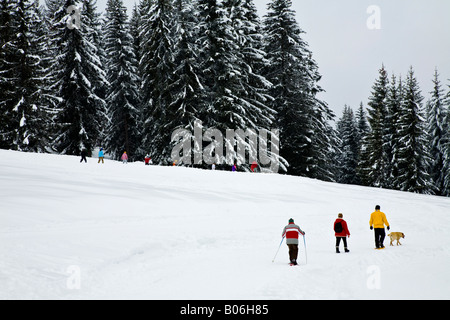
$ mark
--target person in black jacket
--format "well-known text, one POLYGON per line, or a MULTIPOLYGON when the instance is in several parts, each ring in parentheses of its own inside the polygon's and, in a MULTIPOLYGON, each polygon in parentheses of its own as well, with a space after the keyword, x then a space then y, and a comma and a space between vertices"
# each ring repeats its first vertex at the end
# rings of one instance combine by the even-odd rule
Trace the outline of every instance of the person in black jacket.
POLYGON ((87 153, 86 149, 83 148, 81 152, 81 158, 80 163, 84 161, 85 161, 86 164, 87 162, 87 158, 86 160, 87 153))

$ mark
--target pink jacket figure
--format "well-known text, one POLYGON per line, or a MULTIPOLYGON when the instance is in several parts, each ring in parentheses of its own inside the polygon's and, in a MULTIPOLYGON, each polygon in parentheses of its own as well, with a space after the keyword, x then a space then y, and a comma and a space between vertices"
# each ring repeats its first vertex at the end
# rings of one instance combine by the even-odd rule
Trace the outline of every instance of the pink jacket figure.
POLYGON ((126 152, 124 152, 121 158, 121 159, 125 165, 126 162, 127 164, 128 157, 126 152))

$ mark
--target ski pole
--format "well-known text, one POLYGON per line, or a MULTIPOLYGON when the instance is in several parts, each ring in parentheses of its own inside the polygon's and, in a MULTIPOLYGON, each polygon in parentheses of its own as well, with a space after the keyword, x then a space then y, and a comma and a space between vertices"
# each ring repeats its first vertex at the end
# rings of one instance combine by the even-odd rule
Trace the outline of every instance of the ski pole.
POLYGON ((303 235, 304 242, 305 252, 305 264, 307 264, 307 253, 306 244, 305 235, 303 235))
POLYGON ((275 259, 284 240, 284 236, 281 241, 277 251, 272 261, 273 263, 275 259))

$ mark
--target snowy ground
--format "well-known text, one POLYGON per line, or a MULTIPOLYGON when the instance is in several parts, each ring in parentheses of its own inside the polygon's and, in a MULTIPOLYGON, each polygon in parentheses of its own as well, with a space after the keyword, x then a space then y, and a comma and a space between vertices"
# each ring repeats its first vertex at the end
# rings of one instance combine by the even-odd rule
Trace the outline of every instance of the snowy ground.
POLYGON ((450 199, 384 190, 341 185, 288 176, 199 170, 183 168, 147 166, 142 163, 124 165, 118 162, 108 161, 102 166, 90 157, 87 164, 80 164, 77 157, 29 154, 0 150, 0 299, 263 299, 450 299, 450 199), (369 216, 376 204, 380 205, 392 226, 391 230, 404 232, 403 246, 389 247, 389 238, 385 240, 386 250, 374 250, 373 234, 368 225, 369 216), (300 267, 288 266, 287 247, 283 244, 276 260, 272 261, 281 239, 281 231, 291 217, 306 231, 307 265, 302 242, 300 246, 300 267), (352 235, 349 240, 350 253, 335 254, 333 223, 339 212, 343 213, 352 235))

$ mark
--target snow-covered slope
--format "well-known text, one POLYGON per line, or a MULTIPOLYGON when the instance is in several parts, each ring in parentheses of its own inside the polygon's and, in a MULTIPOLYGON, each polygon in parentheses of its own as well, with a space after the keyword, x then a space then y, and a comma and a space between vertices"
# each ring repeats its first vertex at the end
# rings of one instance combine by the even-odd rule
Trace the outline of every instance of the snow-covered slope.
POLYGON ((384 190, 334 184, 281 175, 237 173, 170 167, 144 166, 143 162, 125 165, 108 160, 103 166, 91 157, 85 165, 76 157, 0 151, 0 299, 342 299, 450 299, 450 199, 384 190), (385 240, 386 250, 374 250, 373 232, 369 230, 369 217, 376 204, 380 205, 392 226, 391 230, 404 232, 403 246, 389 247, 389 238, 385 240), (283 243, 274 264, 272 260, 280 243, 282 230, 291 216, 306 233, 307 265, 303 242, 300 246, 300 267, 288 266, 287 246, 283 243), (351 233, 349 244, 350 253, 335 254, 333 224, 339 212, 343 213, 351 233))

